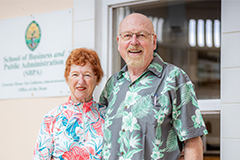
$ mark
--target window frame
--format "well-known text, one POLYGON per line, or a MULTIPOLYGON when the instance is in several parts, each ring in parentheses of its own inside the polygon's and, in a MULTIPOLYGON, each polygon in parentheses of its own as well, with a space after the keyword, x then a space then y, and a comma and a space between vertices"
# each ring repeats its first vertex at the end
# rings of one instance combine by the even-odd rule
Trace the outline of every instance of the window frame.
MULTIPOLYGON (((105 35, 108 35, 106 39, 103 39, 102 44, 103 50, 102 48, 103 53, 107 53, 107 72, 106 74, 108 79, 112 74, 116 73, 116 69, 113 69, 116 64, 113 58, 117 58, 112 55, 117 53, 113 53, 113 41, 115 37, 114 38, 113 31, 113 25, 114 27, 113 20, 113 10, 120 7, 124 7, 129 6, 155 2, 155 0, 145 0, 139 1, 121 0, 111 1, 105 0, 103 3, 102 9, 107 9, 103 14, 102 19, 103 34, 106 33, 105 35), (106 46, 106 50, 104 49, 106 46)), ((220 114, 221 110, 221 100, 219 99, 200 99, 202 100, 198 100, 199 106, 200 109, 203 114, 220 114)), ((119 55, 119 59, 117 59, 118 62, 122 61, 119 55)), ((166 3, 168 1, 162 0, 162 3, 166 3)), ((220 98, 221 96, 221 89, 220 91, 220 98)), ((120 70, 120 68, 117 69, 120 70)), ((220 79, 221 81, 221 76, 220 79)))

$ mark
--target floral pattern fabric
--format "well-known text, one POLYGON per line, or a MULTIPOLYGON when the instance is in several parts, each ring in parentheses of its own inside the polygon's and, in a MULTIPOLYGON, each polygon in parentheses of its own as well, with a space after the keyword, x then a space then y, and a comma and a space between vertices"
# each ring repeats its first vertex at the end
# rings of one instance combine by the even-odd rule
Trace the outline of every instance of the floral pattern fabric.
POLYGON ((104 108, 106 107, 99 104, 92 100, 86 103, 73 103, 69 98, 68 102, 67 102, 48 112, 44 117, 42 122, 34 152, 33 159, 36 160, 48 160, 52 159, 63 160, 100 160, 101 158, 103 136, 104 118, 104 108))
POLYGON ((124 160, 178 160, 179 158, 182 146, 185 140, 204 135, 208 133, 199 109, 194 90, 194 86, 185 72, 179 68, 171 64, 165 62, 154 52, 154 58, 148 68, 138 79, 133 82, 130 80, 128 71, 126 66, 119 72, 110 77, 100 97, 100 103, 108 106, 105 121, 103 152, 103 159, 108 159, 113 160, 117 159, 124 160))

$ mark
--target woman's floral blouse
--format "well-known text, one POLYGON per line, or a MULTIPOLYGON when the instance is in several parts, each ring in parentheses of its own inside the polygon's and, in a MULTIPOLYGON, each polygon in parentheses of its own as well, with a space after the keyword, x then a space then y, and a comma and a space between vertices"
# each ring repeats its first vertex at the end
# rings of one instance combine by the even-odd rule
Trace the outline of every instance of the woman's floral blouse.
POLYGON ((47 160, 51 159, 66 160, 90 160, 88 159, 100 160, 101 158, 103 136, 104 120, 103 115, 103 111, 105 107, 99 104, 92 100, 86 103, 74 103, 70 100, 70 96, 68 102, 67 102, 48 112, 44 117, 42 122, 34 152, 33 160, 47 160))

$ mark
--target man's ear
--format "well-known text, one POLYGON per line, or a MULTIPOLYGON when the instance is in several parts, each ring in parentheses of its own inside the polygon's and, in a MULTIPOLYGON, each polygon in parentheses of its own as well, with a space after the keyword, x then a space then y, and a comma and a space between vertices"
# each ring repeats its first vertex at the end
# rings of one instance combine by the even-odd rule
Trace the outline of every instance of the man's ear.
POLYGON ((154 47, 153 46, 154 50, 155 50, 157 46, 157 35, 155 34, 154 33, 153 40, 152 42, 154 47))
POLYGON ((118 49, 119 53, 120 51, 119 45, 120 39, 120 37, 118 35, 117 37, 118 49))
POLYGON ((117 36, 117 42, 119 42, 119 36, 117 36))

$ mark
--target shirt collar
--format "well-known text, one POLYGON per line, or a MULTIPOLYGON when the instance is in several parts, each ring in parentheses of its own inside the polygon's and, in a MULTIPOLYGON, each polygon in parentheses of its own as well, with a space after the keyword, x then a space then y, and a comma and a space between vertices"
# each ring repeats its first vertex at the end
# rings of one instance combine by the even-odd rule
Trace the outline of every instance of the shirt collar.
MULTIPOLYGON (((154 57, 152 61, 145 72, 150 71, 156 75, 156 76, 161 77, 164 63, 165 63, 159 55, 155 52, 153 53, 153 57, 154 57)), ((128 68, 126 64, 118 73, 117 79, 121 79, 121 78, 125 76, 123 74, 128 71, 128 68)))
POLYGON ((154 55, 154 58, 151 63, 148 67, 146 71, 146 72, 149 71, 150 71, 160 78, 162 74, 163 70, 163 67, 165 63, 162 59, 158 54, 154 52, 153 57, 154 55))
POLYGON ((66 104, 66 105, 70 105, 68 104, 73 105, 79 107, 80 107, 82 103, 83 107, 83 112, 85 113, 91 110, 91 107, 93 103, 96 103, 93 101, 93 97, 89 102, 84 103, 78 102, 80 103, 75 103, 71 100, 71 96, 70 95, 66 104))

